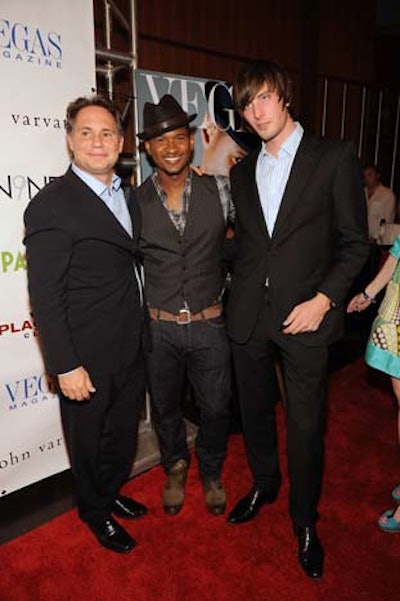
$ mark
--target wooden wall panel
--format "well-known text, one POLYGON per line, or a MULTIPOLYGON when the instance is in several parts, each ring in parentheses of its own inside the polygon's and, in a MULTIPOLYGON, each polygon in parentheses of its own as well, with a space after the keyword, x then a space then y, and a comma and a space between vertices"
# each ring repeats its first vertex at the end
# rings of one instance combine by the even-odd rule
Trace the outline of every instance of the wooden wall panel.
POLYGON ((319 71, 325 75, 360 81, 371 82, 374 74, 375 14, 375 0, 249 0, 234 4, 227 0, 204 0, 197 2, 186 0, 137 0, 139 37, 139 59, 141 67, 152 69, 154 58, 164 71, 168 71, 172 56, 175 71, 196 75, 204 74, 192 70, 197 64, 186 47, 190 46, 205 53, 226 54, 213 61, 214 67, 220 65, 220 72, 213 72, 214 77, 223 77, 229 57, 238 63, 247 58, 263 57, 277 60, 293 71, 299 70, 303 47, 308 39, 302 39, 305 19, 309 18, 309 10, 316 11, 318 24, 318 44, 315 50, 318 59, 319 71), (166 48, 152 48, 149 43, 156 40, 166 48), (183 45, 173 52, 168 49, 177 42, 183 45))
MULTIPOLYGON (((145 69, 233 81, 242 61, 253 58, 268 58, 278 61, 288 69, 294 81, 294 112, 310 130, 319 131, 321 120, 321 77, 372 83, 375 71, 374 56, 375 34, 375 0, 246 0, 239 2, 228 0, 136 0, 138 33, 138 67, 145 69)), ((336 135, 340 124, 340 95, 328 98, 330 115, 327 131, 336 135)), ((104 13, 103 0, 94 0, 97 44, 104 47, 104 13)), ((118 75, 115 97, 122 105, 133 87, 125 71, 118 75)), ((112 47, 129 52, 130 40, 116 23, 112 33, 112 47)), ((112 0, 126 17, 130 22, 130 0, 112 0)), ((358 115, 352 116, 349 109, 348 119, 354 124, 359 122, 358 115)), ((346 137, 352 127, 349 123, 346 127, 346 137)))
POLYGON ((320 32, 319 55, 319 68, 320 72, 329 76, 361 82, 370 83, 374 82, 375 68, 375 43, 376 39, 375 28, 375 0, 330 0, 326 2, 320 2, 319 15, 320 32))
POLYGON ((226 74, 227 68, 232 72, 232 66, 228 66, 232 60, 236 71, 238 65, 248 58, 273 58, 280 61, 289 69, 297 69, 299 65, 301 38, 301 20, 298 7, 299 2, 295 0, 268 1, 264 0, 251 0, 234 4, 225 0, 204 0, 200 2, 191 2, 187 0, 138 0, 139 50, 139 67, 149 69, 160 68, 165 71, 173 71, 193 75, 229 78, 231 74, 226 74), (207 65, 212 63, 213 73, 207 72, 207 65), (211 53, 215 56, 211 62, 211 53), (175 52, 170 50, 175 45, 175 52), (204 60, 199 60, 202 53, 204 60), (177 43, 181 44, 180 48, 176 47, 177 43))
MULTIPOLYGON (((371 83, 375 72, 374 56, 375 30, 375 0, 247 0, 235 3, 231 0, 136 0, 138 32, 138 63, 140 68, 191 75, 232 80, 242 62, 250 58, 270 58, 282 63, 292 73, 299 73, 303 81, 307 74, 307 64, 315 63, 318 73, 311 65, 309 76, 314 77, 321 75, 371 83)), ((104 13, 103 0, 94 0, 95 12, 96 38, 97 44, 104 47, 104 13)), ((130 40, 116 22, 112 34, 112 46, 129 52, 130 40)), ((130 22, 130 0, 112 0, 126 17, 130 22)))

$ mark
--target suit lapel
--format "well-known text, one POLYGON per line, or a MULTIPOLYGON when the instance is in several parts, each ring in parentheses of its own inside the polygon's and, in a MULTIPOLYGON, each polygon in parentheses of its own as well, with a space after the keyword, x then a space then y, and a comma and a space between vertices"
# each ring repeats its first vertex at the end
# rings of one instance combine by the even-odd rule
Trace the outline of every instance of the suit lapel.
POLYGON ((129 213, 131 219, 132 225, 133 238, 137 238, 140 231, 141 222, 136 199, 133 187, 126 185, 122 186, 129 213))
POLYGON ((69 168, 65 176, 74 189, 77 196, 77 201, 82 204, 82 209, 87 213, 91 214, 93 219, 100 225, 102 222, 107 227, 109 232, 113 232, 117 235, 126 237, 129 240, 133 240, 132 239, 111 211, 97 194, 69 168))
POLYGON ((298 204, 302 194, 308 183, 309 178, 312 174, 317 156, 316 150, 319 145, 318 140, 304 134, 296 154, 289 176, 277 217, 272 237, 275 239, 290 227, 291 218, 298 204))

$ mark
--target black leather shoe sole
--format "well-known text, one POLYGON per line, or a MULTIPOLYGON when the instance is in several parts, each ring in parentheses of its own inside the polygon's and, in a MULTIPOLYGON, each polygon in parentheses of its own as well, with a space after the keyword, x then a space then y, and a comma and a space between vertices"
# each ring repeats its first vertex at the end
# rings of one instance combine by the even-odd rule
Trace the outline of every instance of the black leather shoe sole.
POLYGON ((301 558, 299 556, 299 563, 301 567, 304 572, 308 577, 316 580, 320 580, 323 576, 323 561, 316 563, 307 559, 301 558))
POLYGON ((261 507, 268 504, 272 504, 276 499, 279 491, 265 492, 255 488, 253 488, 248 495, 239 500, 239 501, 229 515, 227 519, 230 524, 240 524, 248 522, 256 517, 261 507))
POLYGON ((119 495, 115 500, 112 505, 112 513, 118 517, 122 519, 126 519, 131 520, 140 518, 147 514, 147 508, 142 504, 138 502, 133 499, 119 495))
POLYGON ((136 545, 136 541, 116 522, 111 518, 102 523, 94 525, 92 524, 87 524, 101 546, 118 553, 129 553, 136 545))

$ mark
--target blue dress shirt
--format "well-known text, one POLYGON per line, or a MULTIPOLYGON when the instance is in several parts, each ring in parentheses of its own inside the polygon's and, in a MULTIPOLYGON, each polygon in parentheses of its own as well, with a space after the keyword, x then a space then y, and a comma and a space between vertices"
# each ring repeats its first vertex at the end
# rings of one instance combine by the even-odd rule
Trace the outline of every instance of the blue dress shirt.
POLYGON ((269 235, 272 236, 277 217, 285 189, 296 153, 303 135, 304 131, 300 124, 296 122, 294 130, 283 143, 278 152, 277 156, 268 153, 265 148, 265 144, 263 144, 257 159, 256 170, 256 181, 260 200, 269 235))

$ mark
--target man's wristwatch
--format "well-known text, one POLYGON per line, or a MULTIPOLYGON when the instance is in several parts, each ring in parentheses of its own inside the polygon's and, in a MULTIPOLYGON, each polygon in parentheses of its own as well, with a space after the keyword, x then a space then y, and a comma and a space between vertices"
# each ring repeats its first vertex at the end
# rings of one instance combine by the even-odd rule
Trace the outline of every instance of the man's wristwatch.
POLYGON ((362 297, 363 295, 364 300, 368 301, 372 304, 376 303, 376 299, 373 297, 371 297, 365 290, 361 292, 362 297))
POLYGON ((337 308, 337 304, 336 301, 332 300, 325 292, 318 291, 319 293, 323 295, 328 299, 329 303, 329 310, 337 308))

